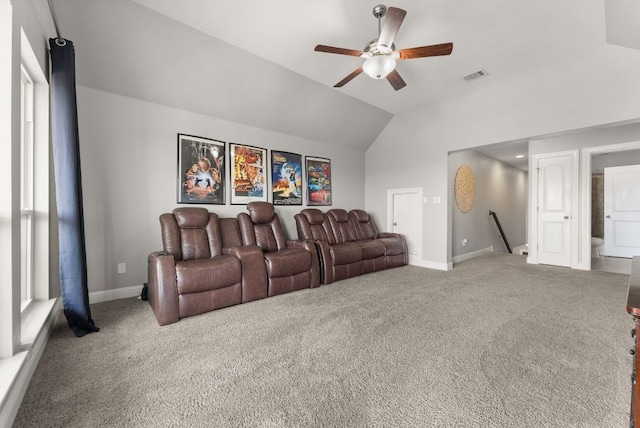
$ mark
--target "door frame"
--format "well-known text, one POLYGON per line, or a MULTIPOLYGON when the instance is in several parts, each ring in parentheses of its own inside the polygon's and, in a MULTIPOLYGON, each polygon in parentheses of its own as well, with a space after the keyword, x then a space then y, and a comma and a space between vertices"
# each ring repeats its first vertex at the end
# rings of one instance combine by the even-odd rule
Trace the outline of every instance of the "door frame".
MULTIPOLYGON (((393 199, 394 195, 403 194, 412 194, 414 193, 418 195, 419 218, 423 219, 423 188, 404 188, 402 189, 388 189, 387 194, 387 231, 392 232, 393 230, 393 199)), ((415 228, 415 234, 418 239, 420 246, 415 256, 409 256, 409 264, 414 265, 419 265, 422 260, 423 251, 422 250, 423 243, 422 226, 422 221, 419 221, 415 228)))
POLYGON ((580 249, 582 248, 581 243, 576 240, 580 237, 580 224, 579 195, 580 191, 579 184, 579 149, 534 155, 530 157, 529 170, 531 172, 530 176, 529 209, 530 214, 529 229, 529 253, 527 259, 527 263, 534 264, 538 264, 538 214, 539 192, 539 170, 538 165, 540 160, 557 157, 571 156, 571 185, 572 189, 571 196, 571 223, 570 232, 571 236, 570 249, 571 254, 570 259, 570 268, 581 269, 579 261, 580 249))
POLYGON ((630 165, 621 165, 604 167, 603 171, 604 183, 604 237, 601 254, 605 256, 632 258, 637 255, 640 248, 637 244, 640 239, 640 208, 634 210, 634 215, 624 210, 618 211, 614 202, 618 199, 613 196, 617 193, 616 179, 615 178, 618 173, 627 173, 632 172, 639 180, 636 184, 630 184, 631 189, 637 189, 640 178, 640 164, 634 164, 630 165), (633 220, 636 224, 635 235, 631 242, 635 243, 628 246, 616 245, 617 238, 621 236, 620 232, 616 232, 616 220, 624 222, 633 220), (612 221, 607 221, 608 217, 612 221))
POLYGON ((581 265, 583 270, 591 270, 591 210, 592 200, 591 196, 592 188, 591 182, 592 156, 595 155, 630 150, 640 150, 640 141, 631 142, 591 147, 581 149, 581 167, 580 171, 581 177, 580 189, 581 197, 581 201, 580 206, 581 212, 580 247, 581 265))

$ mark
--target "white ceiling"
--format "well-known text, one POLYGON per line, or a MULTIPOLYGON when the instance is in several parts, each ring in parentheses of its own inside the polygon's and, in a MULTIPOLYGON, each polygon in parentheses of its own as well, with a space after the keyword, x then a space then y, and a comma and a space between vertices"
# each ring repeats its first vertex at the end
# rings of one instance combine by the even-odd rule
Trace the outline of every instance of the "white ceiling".
MULTIPOLYGON (((362 74, 341 89, 336 89, 394 114, 413 109, 454 92, 468 89, 470 85, 487 84, 496 79, 572 55, 596 45, 605 43, 605 20, 603 0, 540 0, 527 2, 508 0, 485 0, 481 2, 464 2, 448 0, 397 0, 387 5, 407 10, 407 15, 395 39, 397 49, 449 42, 455 43, 452 56, 415 59, 398 63, 397 69, 408 85, 396 93, 387 81, 376 81, 362 74), (464 81, 462 77, 483 68, 490 74, 485 83, 464 81)), ((371 12, 376 2, 369 0, 317 0, 311 1, 289 0, 249 1, 171 0, 134 0, 145 6, 309 78, 331 87, 362 64, 362 58, 314 52, 315 44, 322 44, 359 50, 377 36, 377 20, 371 12)))
MULTIPOLYGON (((360 50, 377 35, 377 20, 372 16, 373 0, 246 0, 242 1, 202 0, 57 0, 55 4, 63 35, 75 43, 78 83, 91 87, 330 144, 336 144, 363 151, 374 141, 394 115, 443 101, 461 91, 471 91, 482 85, 492 85, 505 77, 511 79, 531 68, 542 67, 595 49, 607 43, 607 37, 624 38, 625 31, 610 33, 611 19, 637 23, 618 10, 606 19, 606 5, 631 0, 540 0, 527 2, 508 0, 461 1, 445 0, 398 0, 387 5, 404 9, 408 12, 394 42, 399 49, 453 41, 453 54, 446 56, 399 61, 397 69, 408 85, 396 92, 387 81, 375 81, 363 73, 339 90, 332 86, 361 65, 362 58, 314 52, 315 44, 322 44, 360 50), (484 69, 490 76, 466 82, 462 76, 484 69)), ((497 146, 487 149, 498 155, 502 150, 497 146)))

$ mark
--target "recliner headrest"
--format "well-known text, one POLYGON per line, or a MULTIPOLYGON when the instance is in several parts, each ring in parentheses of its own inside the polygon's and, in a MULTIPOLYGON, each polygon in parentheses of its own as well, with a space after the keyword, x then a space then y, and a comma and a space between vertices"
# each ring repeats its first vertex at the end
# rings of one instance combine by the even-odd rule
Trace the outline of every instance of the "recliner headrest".
POLYGON ((351 212, 359 222, 368 222, 370 218, 369 219, 369 214, 365 211, 364 210, 354 209, 355 210, 351 210, 351 212))
POLYGON ((303 209, 300 213, 306 217, 310 225, 315 225, 322 224, 324 220, 324 216, 322 212, 318 209, 313 208, 309 208, 307 209, 303 209))
POLYGON ((344 222, 348 222, 348 213, 346 210, 342 209, 332 209, 327 212, 328 215, 332 215, 335 219, 336 221, 340 223, 344 222))
POLYGON ((182 228, 205 228, 209 220, 210 213, 206 208, 190 207, 183 207, 181 208, 177 208, 173 210, 173 214, 179 227, 182 228))
POLYGON ((247 209, 249 212, 250 217, 253 223, 256 224, 270 223, 272 221, 275 214, 275 208, 271 203, 267 202, 251 202, 247 204, 247 209))

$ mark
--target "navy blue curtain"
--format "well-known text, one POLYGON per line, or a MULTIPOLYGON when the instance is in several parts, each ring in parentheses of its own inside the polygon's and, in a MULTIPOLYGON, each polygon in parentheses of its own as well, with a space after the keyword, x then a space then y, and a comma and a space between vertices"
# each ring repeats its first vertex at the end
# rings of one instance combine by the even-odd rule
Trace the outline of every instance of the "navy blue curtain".
POLYGON ((59 269, 64 312, 70 328, 79 337, 99 330, 92 319, 89 305, 82 193, 75 78, 75 55, 73 43, 67 39, 58 43, 53 37, 49 41, 51 60, 51 94, 52 136, 59 239, 59 269))

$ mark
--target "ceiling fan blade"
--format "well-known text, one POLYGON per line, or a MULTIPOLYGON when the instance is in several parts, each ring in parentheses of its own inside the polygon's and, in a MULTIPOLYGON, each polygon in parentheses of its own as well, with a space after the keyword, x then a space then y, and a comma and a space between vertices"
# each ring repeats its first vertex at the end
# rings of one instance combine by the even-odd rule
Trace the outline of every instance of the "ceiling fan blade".
POLYGON ((398 60, 403 60, 417 58, 436 56, 449 55, 451 54, 453 47, 453 43, 446 43, 442 44, 432 45, 426 46, 403 49, 398 50, 399 56, 398 60))
POLYGON ((335 47, 322 45, 317 45, 314 50, 319 52, 323 52, 337 54, 345 55, 354 56, 360 57, 364 52, 360 51, 349 49, 335 47))
POLYGON ((395 7, 389 7, 385 17, 384 23, 383 23, 378 40, 378 44, 390 48, 401 25, 406 14, 406 11, 395 7))
POLYGON ((406 86, 406 82, 405 82, 397 71, 398 70, 394 70, 386 76, 387 79, 396 91, 401 89, 406 86))
POLYGON ((363 72, 363 67, 361 66, 335 85, 333 86, 336 87, 341 87, 343 86, 361 73, 363 72))

